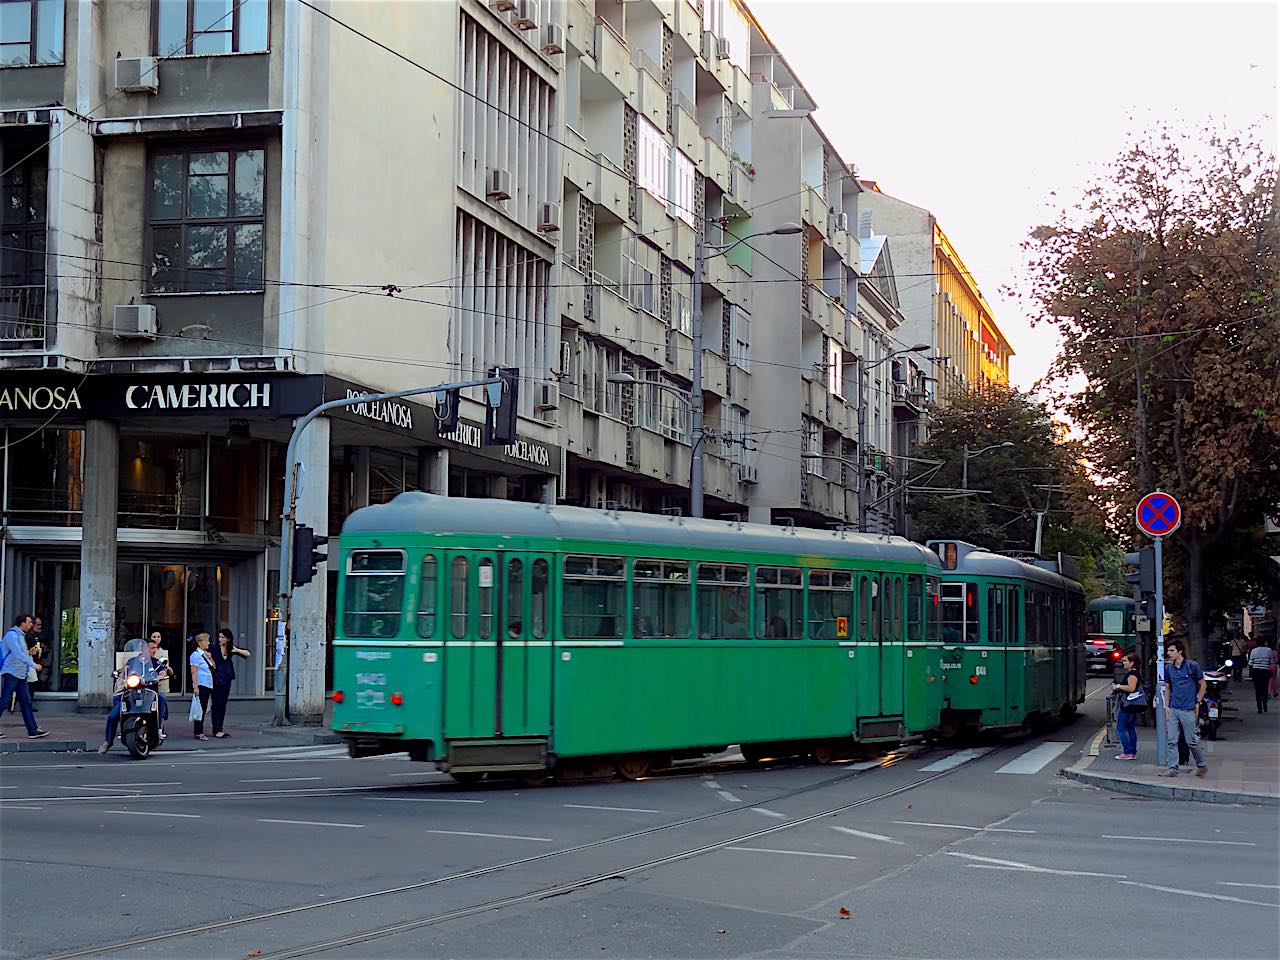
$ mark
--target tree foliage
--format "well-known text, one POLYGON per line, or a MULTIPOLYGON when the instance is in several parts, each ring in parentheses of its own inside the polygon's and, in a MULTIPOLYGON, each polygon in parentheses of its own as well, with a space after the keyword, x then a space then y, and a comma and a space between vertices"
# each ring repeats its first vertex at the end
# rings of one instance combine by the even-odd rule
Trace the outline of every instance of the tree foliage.
POLYGON ((1184 507, 1184 523, 1166 554, 1182 581, 1169 591, 1186 619, 1193 641, 1204 641, 1211 613, 1242 602, 1252 589, 1266 588, 1267 570, 1241 577, 1231 557, 1266 566, 1260 533, 1265 518, 1280 506, 1280 332, 1275 159, 1261 145, 1257 131, 1232 136, 1210 129, 1191 135, 1162 126, 1138 137, 1054 224, 1036 229, 1025 246, 1032 264, 1024 297, 1034 322, 1055 324, 1064 345, 1047 381, 1066 414, 1084 432, 1084 451, 1106 494, 1106 505, 1118 530, 1131 531, 1134 505, 1143 493, 1157 488, 1175 494, 1184 507))

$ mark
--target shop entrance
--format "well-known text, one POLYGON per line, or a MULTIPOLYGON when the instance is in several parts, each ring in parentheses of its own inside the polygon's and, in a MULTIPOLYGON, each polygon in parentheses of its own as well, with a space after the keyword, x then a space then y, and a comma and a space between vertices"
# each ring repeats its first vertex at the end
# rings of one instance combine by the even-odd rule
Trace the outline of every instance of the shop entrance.
POLYGON ((78 683, 78 644, 80 601, 80 562, 42 560, 35 563, 35 589, 32 613, 42 620, 42 672, 34 689, 49 692, 76 692, 78 683))

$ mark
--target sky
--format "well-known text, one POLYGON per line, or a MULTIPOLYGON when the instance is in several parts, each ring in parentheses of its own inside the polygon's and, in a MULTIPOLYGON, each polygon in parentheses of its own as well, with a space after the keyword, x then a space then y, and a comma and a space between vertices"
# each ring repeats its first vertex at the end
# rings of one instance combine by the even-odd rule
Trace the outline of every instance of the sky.
POLYGON ((1034 226, 1052 221, 1058 204, 1074 198, 1103 165, 1121 152, 1129 128, 1167 120, 1193 130, 1209 120, 1237 130, 1262 121, 1269 148, 1276 150, 1278 16, 1276 3, 1040 2, 993 3, 826 0, 747 0, 750 7, 819 106, 813 117, 862 178, 877 180, 884 192, 931 210, 974 275, 1017 355, 1011 361, 1011 380, 1026 389, 1044 375, 1057 351, 1057 337, 1050 326, 1032 327, 1020 307, 1001 292, 1005 285, 1018 283, 1025 266, 1020 244, 1034 226))

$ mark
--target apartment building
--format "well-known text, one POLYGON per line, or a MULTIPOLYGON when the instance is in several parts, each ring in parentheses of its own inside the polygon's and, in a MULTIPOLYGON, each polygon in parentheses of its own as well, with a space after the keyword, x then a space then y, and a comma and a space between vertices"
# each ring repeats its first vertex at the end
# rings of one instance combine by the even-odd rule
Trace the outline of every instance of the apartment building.
POLYGON ((978 283, 931 212, 883 192, 875 181, 863 180, 860 196, 861 210, 869 215, 869 228, 892 237, 897 265, 902 275, 912 277, 901 285, 901 307, 905 319, 900 335, 900 340, 933 345, 933 376, 937 378, 937 399, 943 402, 957 390, 980 389, 989 384, 1009 385, 1009 362, 1015 351, 1000 329, 978 283))

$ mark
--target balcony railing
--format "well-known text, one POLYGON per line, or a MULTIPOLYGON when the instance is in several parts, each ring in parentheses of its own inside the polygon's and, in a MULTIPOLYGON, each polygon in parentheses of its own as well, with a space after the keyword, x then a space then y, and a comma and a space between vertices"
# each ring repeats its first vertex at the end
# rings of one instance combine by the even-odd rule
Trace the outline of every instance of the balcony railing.
POLYGON ((28 343, 32 341, 43 341, 45 336, 45 304, 46 292, 44 284, 0 285, 0 346, 15 343, 28 343))

